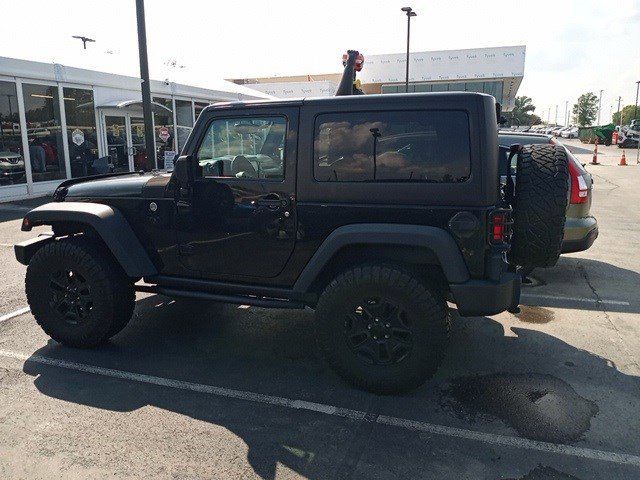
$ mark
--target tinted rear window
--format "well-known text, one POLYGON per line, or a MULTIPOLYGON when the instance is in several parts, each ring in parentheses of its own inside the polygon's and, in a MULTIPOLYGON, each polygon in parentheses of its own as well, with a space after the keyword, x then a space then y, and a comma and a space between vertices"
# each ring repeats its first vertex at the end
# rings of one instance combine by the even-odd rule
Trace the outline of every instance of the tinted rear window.
POLYGON ((314 176, 317 181, 328 182, 409 182, 456 183, 468 180, 470 173, 469 121, 466 113, 459 111, 386 111, 382 112, 361 112, 319 115, 316 120, 314 143, 314 176))

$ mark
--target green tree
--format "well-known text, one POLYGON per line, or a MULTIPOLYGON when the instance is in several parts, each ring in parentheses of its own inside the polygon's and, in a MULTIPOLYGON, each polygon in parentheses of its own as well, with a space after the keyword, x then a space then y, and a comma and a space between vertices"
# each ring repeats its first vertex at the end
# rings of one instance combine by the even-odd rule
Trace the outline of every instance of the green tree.
POLYGON ((598 109, 598 98, 593 92, 588 92, 583 94, 579 97, 577 102, 573 107, 572 111, 579 126, 591 126, 596 118, 598 109))
POLYGON ((622 123, 620 123, 620 114, 616 111, 612 116, 612 122, 616 125, 629 125, 632 119, 636 119, 637 123, 640 123, 640 104, 637 108, 637 113, 635 117, 634 116, 636 109, 635 105, 627 105, 621 110, 622 118, 622 123))
POLYGON ((526 96, 519 96, 515 98, 514 107, 509 116, 509 120, 512 125, 520 126, 521 125, 534 125, 539 121, 539 117, 532 115, 536 107, 534 106, 530 97, 526 96))

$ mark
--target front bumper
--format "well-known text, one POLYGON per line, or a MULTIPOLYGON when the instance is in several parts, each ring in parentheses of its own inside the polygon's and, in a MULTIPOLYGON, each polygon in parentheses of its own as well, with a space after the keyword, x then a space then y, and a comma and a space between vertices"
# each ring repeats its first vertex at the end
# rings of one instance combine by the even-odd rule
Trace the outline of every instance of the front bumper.
POLYGON ((17 261, 24 265, 28 265, 31 258, 37 250, 54 239, 53 232, 48 233, 42 233, 37 237, 18 243, 14 245, 14 250, 17 261))
POLYGON ((450 284, 450 288, 455 302, 458 308, 458 312, 462 317, 492 315, 500 313, 506 310, 512 310, 516 308, 520 301, 520 296, 521 276, 514 272, 503 272, 498 281, 484 280, 469 280, 466 282, 458 284, 450 284))

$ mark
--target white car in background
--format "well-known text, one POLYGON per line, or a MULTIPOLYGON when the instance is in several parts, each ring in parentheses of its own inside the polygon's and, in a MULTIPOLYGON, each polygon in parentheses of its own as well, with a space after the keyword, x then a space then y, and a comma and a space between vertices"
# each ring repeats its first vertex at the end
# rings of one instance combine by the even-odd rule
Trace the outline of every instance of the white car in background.
POLYGON ((566 129, 561 132, 561 137, 569 139, 576 138, 578 137, 579 130, 578 127, 573 126, 575 127, 570 127, 566 129))
POLYGON ((21 154, 9 151, 0 151, 0 185, 12 184, 22 179, 25 175, 25 167, 24 160, 21 154))

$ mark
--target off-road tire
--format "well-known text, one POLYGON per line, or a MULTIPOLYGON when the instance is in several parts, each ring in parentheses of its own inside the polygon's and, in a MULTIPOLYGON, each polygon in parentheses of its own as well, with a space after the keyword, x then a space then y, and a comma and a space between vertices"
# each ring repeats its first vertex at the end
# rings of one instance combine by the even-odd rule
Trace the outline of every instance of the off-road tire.
POLYGON ((64 345, 79 348, 91 348, 103 343, 123 329, 131 318, 135 301, 135 295, 132 283, 109 255, 100 251, 96 244, 82 237, 78 236, 55 241, 44 246, 36 252, 29 262, 26 275, 26 293, 29 306, 37 322, 45 332, 56 341, 64 345), (70 324, 68 318, 53 306, 60 287, 53 288, 53 279, 69 277, 68 272, 83 280, 86 290, 84 298, 88 299, 83 310, 85 317, 76 324, 70 324))
POLYGON ((513 234, 509 256, 510 263, 521 266, 525 269, 532 269, 538 267, 550 267, 556 264, 560 254, 563 239, 570 180, 566 153, 564 147, 552 145, 526 145, 518 155, 513 213, 513 234))
MULTIPOLYGON (((357 386, 378 394, 391 394, 410 390, 421 385, 437 371, 445 353, 449 332, 450 321, 445 299, 437 288, 430 286, 416 275, 398 266, 373 264, 355 267, 340 274, 329 283, 322 293, 316 306, 316 326, 319 351, 330 366, 345 379, 357 386), (373 363, 354 352, 348 338, 350 314, 354 314, 366 323, 370 317, 364 317, 365 313, 357 314, 358 308, 369 299, 378 299, 378 306, 387 301, 399 306, 398 318, 402 317, 411 333, 411 347, 406 355, 395 363, 387 364, 373 363)), ((376 344, 371 330, 365 330, 365 335, 369 334, 367 341, 376 344)), ((367 311, 372 305, 366 305, 367 311)))

